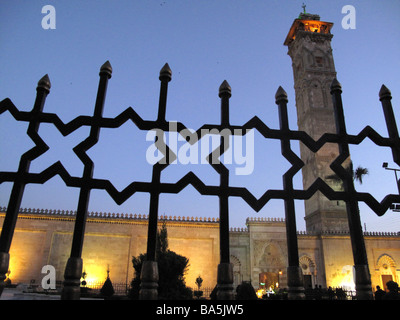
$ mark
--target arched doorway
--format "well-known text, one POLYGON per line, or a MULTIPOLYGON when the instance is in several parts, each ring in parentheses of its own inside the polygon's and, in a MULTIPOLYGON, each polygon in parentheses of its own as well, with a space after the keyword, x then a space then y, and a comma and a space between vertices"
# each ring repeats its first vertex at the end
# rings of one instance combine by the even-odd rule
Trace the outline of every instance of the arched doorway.
POLYGON ((382 254, 378 259, 377 264, 379 271, 381 283, 383 290, 387 291, 386 282, 394 280, 392 281, 398 282, 396 271, 396 264, 393 258, 386 254, 382 254))
POLYGON ((274 290, 285 287, 287 283, 286 272, 286 260, 281 248, 278 244, 274 243, 268 243, 265 247, 259 261, 259 288, 267 290, 274 290))
POLYGON ((233 270, 234 284, 234 288, 235 288, 242 283, 243 279, 243 276, 241 272, 241 263, 239 259, 236 256, 232 255, 230 257, 230 261, 233 265, 233 270))
POLYGON ((304 283, 304 289, 313 288, 316 283, 316 271, 315 264, 312 259, 308 256, 306 255, 302 255, 299 260, 299 264, 302 270, 304 283))

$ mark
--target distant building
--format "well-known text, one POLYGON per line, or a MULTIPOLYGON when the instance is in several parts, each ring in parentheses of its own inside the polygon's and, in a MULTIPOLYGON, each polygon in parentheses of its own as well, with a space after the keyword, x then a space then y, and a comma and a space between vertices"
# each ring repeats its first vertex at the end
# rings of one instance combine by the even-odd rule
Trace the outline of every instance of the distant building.
MULTIPOLYGON (((336 74, 330 42, 332 23, 320 21, 319 16, 303 13, 293 22, 284 44, 288 46, 288 53, 292 59, 298 123, 298 128, 316 139, 326 132, 336 133, 332 102, 330 95, 330 85, 336 74)), ((306 232, 298 233, 299 262, 304 276, 304 286, 341 287, 354 290, 353 273, 353 260, 345 204, 340 201, 330 201, 318 192, 310 199, 305 201, 306 232)), ((43 276, 40 268, 49 264, 55 267, 57 280, 62 282, 66 263, 70 253, 75 216, 71 212, 23 209, 19 216, 10 252, 10 279, 15 282, 30 282, 33 278, 38 284, 43 276)), ((90 213, 88 217, 82 257, 87 284, 105 281, 108 266, 113 283, 129 283, 133 277, 132 257, 146 252, 147 230, 147 216, 90 213)), ((251 281, 254 288, 287 287, 287 252, 285 222, 281 219, 250 218, 246 220, 246 229, 230 229, 230 260, 233 265, 235 286, 244 281, 251 281)), ((189 258, 190 265, 186 280, 188 286, 195 287, 195 279, 200 275, 204 280, 203 287, 215 287, 217 280, 217 267, 219 263, 219 223, 214 219, 160 216, 160 220, 166 220, 170 249, 189 258)), ((400 281, 400 233, 382 233, 364 233, 369 268, 373 289, 378 285, 384 289, 388 280, 400 281)), ((337 145, 328 144, 315 154, 301 144, 300 153, 305 166, 302 171, 304 189, 308 187, 318 176, 324 179, 334 188, 341 188, 327 178, 333 174, 328 165, 339 155, 337 145)), ((5 208, 0 208, 0 226, 4 218, 5 208)))
MULTIPOLYGON (((10 279, 15 283, 21 282, 30 283, 33 279, 39 286, 43 277, 41 270, 44 265, 54 265, 58 282, 63 281, 65 266, 70 253, 75 216, 72 212, 23 209, 19 215, 10 253, 10 279)), ((129 284, 133 277, 132 257, 146 252, 148 215, 127 215, 96 213, 89 213, 82 256, 86 280, 89 286, 105 282, 108 266, 113 284, 129 284)), ((230 260, 233 265, 235 286, 244 281, 251 281, 254 288, 276 286, 285 287, 287 283, 287 255, 285 221, 280 218, 251 218, 246 220, 247 228, 234 228, 230 230, 230 260)), ((299 257, 306 287, 315 285, 354 288, 352 269, 353 261, 350 239, 348 232, 332 231, 325 231, 320 233, 302 232, 298 234, 299 257)), ((166 222, 170 249, 189 258, 190 267, 186 276, 187 286, 195 287, 195 279, 200 275, 204 280, 203 287, 213 288, 216 284, 219 259, 219 225, 218 220, 206 218, 160 216, 166 222)), ((400 274, 400 233, 364 233, 373 287, 380 285, 383 289, 387 281, 392 280, 398 282, 400 274)), ((4 219, 5 208, 0 208, 0 225, 4 219)))

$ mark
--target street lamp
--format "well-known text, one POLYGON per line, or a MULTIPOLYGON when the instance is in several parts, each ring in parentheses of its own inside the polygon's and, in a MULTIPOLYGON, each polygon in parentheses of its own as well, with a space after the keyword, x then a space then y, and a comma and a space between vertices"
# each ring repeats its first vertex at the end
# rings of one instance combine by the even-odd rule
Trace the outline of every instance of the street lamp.
POLYGON ((382 167, 386 170, 390 170, 394 171, 395 175, 396 182, 398 189, 400 195, 400 185, 397 175, 397 171, 400 171, 400 169, 390 168, 388 168, 388 164, 387 162, 383 162, 382 167))
MULTIPOLYGON (((400 182, 397 176, 397 171, 400 171, 400 169, 390 168, 388 168, 388 164, 387 162, 383 162, 382 167, 386 170, 390 170, 394 171, 395 175, 396 182, 398 189, 400 195, 400 182)), ((389 207, 394 211, 400 211, 400 204, 394 204, 394 203, 389 207)))

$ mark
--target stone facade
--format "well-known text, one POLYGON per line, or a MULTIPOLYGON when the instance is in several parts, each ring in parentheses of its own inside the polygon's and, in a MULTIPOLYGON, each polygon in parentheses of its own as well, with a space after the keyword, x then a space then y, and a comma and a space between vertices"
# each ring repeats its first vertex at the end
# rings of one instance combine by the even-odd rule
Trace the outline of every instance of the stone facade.
MULTIPOLYGON (((304 277, 305 287, 319 285, 325 288, 330 286, 354 289, 353 274, 353 258, 349 234, 345 231, 332 231, 323 233, 298 232, 299 261, 304 277)), ((260 276, 265 273, 278 280, 280 286, 285 288, 287 279, 286 271, 287 261, 287 255, 285 221, 277 219, 247 219, 250 258, 248 262, 249 273, 245 275, 244 280, 250 280, 255 288, 259 288, 260 276)), ((373 288, 377 285, 384 287, 386 279, 383 275, 390 277, 395 281, 399 281, 400 271, 399 261, 400 255, 400 233, 369 233, 364 234, 373 288), (387 269, 381 268, 384 263, 387 269)), ((231 240, 231 252, 235 252, 235 244, 231 240)), ((232 239, 238 236, 231 232, 232 239)))
MULTIPOLYGON (((72 212, 67 213, 43 210, 37 212, 32 210, 28 210, 20 212, 10 252, 10 279, 19 282, 28 282, 33 279, 40 280, 43 276, 40 269, 45 265, 51 265, 55 267, 57 280, 62 281, 67 260, 70 254, 75 217, 72 212)), ((83 268, 87 275, 87 283, 105 281, 108 266, 112 280, 117 283, 130 283, 133 277, 132 257, 146 252, 148 216, 136 215, 127 216, 119 215, 103 215, 91 213, 87 221, 82 257, 84 263, 83 268)), ((196 278, 201 275, 204 280, 203 285, 207 287, 213 286, 216 282, 216 271, 219 260, 219 223, 212 219, 202 220, 183 217, 176 218, 168 217, 166 221, 168 232, 169 248, 177 253, 189 258, 190 266, 186 279, 189 286, 194 287, 196 278)), ((3 223, 5 213, 0 213, 0 226, 3 223)))
MULTIPOLYGON (((330 86, 336 74, 331 45, 331 40, 333 36, 330 32, 333 23, 320 21, 318 15, 302 14, 294 21, 284 44, 288 46, 288 54, 292 60, 298 126, 299 130, 306 132, 316 141, 325 133, 336 133, 336 127, 330 90, 330 86)), ((306 227, 308 231, 325 231, 334 230, 341 231, 348 230, 346 208, 343 201, 330 201, 318 191, 310 199, 305 201, 305 213, 306 227)), ((337 189, 341 187, 335 180, 326 178, 334 174, 329 166, 339 153, 337 144, 327 143, 318 152, 314 153, 307 148, 304 144, 300 142, 300 156, 305 165, 302 169, 303 186, 306 190, 318 178, 324 179, 332 188, 337 189)))
MULTIPOLYGON (((33 278, 39 285, 44 275, 40 272, 44 265, 54 265, 57 280, 62 282, 65 267, 70 251, 75 215, 71 212, 39 210, 21 210, 17 224, 10 252, 10 277, 14 283, 21 282, 29 283, 33 278)), ((147 236, 147 215, 126 215, 90 213, 88 217, 82 257, 87 283, 104 282, 108 266, 110 270, 110 277, 114 283, 130 283, 133 277, 132 257, 145 252, 147 236)), ((275 287, 277 282, 281 288, 287 285, 287 252, 285 223, 284 219, 262 218, 251 218, 246 220, 247 228, 230 230, 230 259, 233 266, 235 286, 244 281, 250 281, 254 288, 259 288, 261 283, 275 287)), ((309 232, 298 232, 299 259, 306 285, 328 287, 344 286, 350 289, 354 286, 352 273, 353 259, 349 235, 345 232, 330 231, 318 234, 309 232)), ((189 269, 185 279, 188 286, 195 287, 195 279, 200 275, 204 280, 203 287, 213 288, 216 284, 219 259, 219 221, 214 219, 179 217, 159 217, 166 222, 170 249, 189 258, 189 269)), ((373 288, 377 285, 383 287, 388 278, 399 281, 400 273, 400 233, 364 233, 373 288)), ((6 208, 0 208, 0 226, 3 222, 6 208)))

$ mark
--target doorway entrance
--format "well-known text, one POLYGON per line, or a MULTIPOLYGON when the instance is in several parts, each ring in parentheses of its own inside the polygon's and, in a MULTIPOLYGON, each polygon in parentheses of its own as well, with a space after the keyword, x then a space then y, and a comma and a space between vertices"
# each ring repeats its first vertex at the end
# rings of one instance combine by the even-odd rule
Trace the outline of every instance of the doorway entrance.
POLYGON ((270 290, 271 289, 277 289, 275 288, 279 287, 279 273, 269 272, 264 272, 259 274, 259 285, 260 289, 270 290))
POLYGON ((305 289, 312 288, 312 276, 310 275, 303 275, 304 283, 304 287, 305 289))
POLYGON ((392 279, 392 275, 381 275, 382 281, 383 290, 386 291, 387 291, 387 288, 386 283, 390 281, 392 281, 393 277, 392 279))

